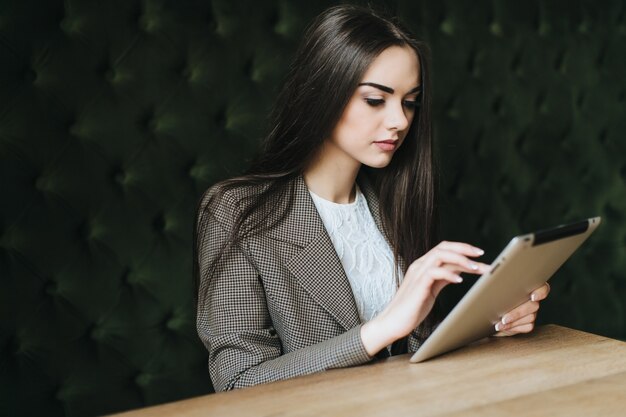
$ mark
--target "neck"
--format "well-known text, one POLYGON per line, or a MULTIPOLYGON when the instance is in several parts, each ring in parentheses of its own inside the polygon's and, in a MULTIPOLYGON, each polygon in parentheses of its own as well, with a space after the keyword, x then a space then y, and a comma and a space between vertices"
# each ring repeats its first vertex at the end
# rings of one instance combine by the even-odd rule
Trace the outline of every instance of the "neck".
POLYGON ((341 204, 346 204, 354 201, 356 194, 355 183, 361 164, 341 151, 333 144, 326 140, 317 157, 305 170, 303 174, 304 180, 308 188, 317 195, 327 200, 341 204))

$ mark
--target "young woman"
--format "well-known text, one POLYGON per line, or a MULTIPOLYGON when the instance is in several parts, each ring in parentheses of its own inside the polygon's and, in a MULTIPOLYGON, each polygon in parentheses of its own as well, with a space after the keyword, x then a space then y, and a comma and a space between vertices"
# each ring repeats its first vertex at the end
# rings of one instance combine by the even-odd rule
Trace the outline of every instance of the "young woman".
MULTIPOLYGON (((436 171, 433 159, 430 76, 426 46, 397 24, 366 9, 345 5, 328 9, 313 22, 306 33, 273 112, 273 124, 260 156, 246 175, 217 184, 204 195, 199 208, 196 231, 196 267, 199 280, 197 330, 209 353, 209 371, 216 390, 233 389, 329 369, 363 364, 376 357, 416 350, 438 322, 432 311, 435 298, 446 285, 461 282, 460 272, 483 274, 489 266, 473 260, 484 252, 464 242, 436 242, 436 171)), ((505 315, 495 329, 500 336, 532 331, 539 303, 550 291, 547 285, 535 290, 526 303, 505 315)))

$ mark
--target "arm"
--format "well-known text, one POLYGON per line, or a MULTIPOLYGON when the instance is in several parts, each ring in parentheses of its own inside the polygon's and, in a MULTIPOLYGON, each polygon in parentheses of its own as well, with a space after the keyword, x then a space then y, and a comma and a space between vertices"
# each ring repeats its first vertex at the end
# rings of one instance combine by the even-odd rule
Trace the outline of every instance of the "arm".
POLYGON ((198 225, 198 262, 200 277, 198 300, 197 331, 209 353, 209 371, 216 390, 226 390, 279 380, 329 369, 356 365, 368 362, 372 358, 367 354, 360 337, 360 326, 338 336, 293 352, 283 354, 281 342, 273 326, 268 309, 262 282, 247 253, 241 246, 236 246, 223 253, 212 272, 210 268, 228 238, 228 232, 232 226, 232 213, 237 213, 237 206, 233 202, 223 201, 215 213, 208 212, 202 204, 198 225))

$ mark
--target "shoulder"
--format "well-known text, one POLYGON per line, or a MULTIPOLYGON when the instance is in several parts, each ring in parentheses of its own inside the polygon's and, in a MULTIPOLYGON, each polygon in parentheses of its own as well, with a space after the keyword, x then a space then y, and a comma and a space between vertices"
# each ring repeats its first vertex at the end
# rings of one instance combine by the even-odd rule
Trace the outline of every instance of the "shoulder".
POLYGON ((199 218, 203 215, 210 214, 222 223, 230 223, 234 219, 243 216, 249 216, 253 214, 249 209, 260 206, 260 201, 264 199, 272 199, 273 195, 278 194, 276 188, 276 183, 271 180, 250 180, 246 178, 234 178, 217 183, 206 190, 199 201, 198 210, 199 218), (271 191, 269 197, 267 191, 271 191))
POLYGON ((221 206, 226 206, 230 208, 234 208, 240 205, 243 200, 248 196, 255 193, 254 187, 246 184, 238 184, 233 180, 227 180, 215 184, 207 189, 202 195, 199 204, 201 208, 209 208, 214 209, 221 206))
POLYGON ((236 179, 232 179, 217 183, 207 189, 202 195, 199 202, 198 208, 199 216, 203 213, 211 213, 219 217, 232 217, 237 214, 241 213, 243 205, 262 192, 263 186, 241 183, 236 179))

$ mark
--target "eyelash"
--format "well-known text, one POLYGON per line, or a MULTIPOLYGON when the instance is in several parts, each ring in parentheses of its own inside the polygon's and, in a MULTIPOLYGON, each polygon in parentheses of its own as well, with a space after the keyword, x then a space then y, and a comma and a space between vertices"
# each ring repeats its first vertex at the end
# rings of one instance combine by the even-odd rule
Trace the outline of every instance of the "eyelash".
MULTIPOLYGON (((404 100, 403 103, 406 107, 412 109, 416 109, 420 107, 421 103, 420 101, 416 100, 415 101, 411 100, 404 100)), ((379 106, 385 102, 385 100, 381 99, 376 99, 366 98, 365 100, 367 104, 373 107, 379 106)))

